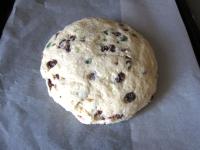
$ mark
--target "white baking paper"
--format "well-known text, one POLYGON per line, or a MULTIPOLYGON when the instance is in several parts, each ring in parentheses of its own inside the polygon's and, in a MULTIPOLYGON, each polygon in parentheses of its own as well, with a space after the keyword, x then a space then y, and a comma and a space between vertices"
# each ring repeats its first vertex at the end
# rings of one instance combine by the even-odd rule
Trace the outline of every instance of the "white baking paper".
POLYGON ((184 25, 177 8, 174 0, 30 0, 16 0, 14 7, 4 30, 0 43, 0 149, 4 150, 106 150, 200 150, 200 71, 198 66, 184 25), (91 16, 107 18, 127 23, 145 36, 150 42, 154 48, 159 67, 159 75, 158 90, 151 104, 141 111, 134 117, 131 120, 111 125, 84 125, 78 122, 71 114, 55 103, 48 95, 46 85, 39 72, 42 51, 46 43, 51 36, 66 25, 78 19, 91 16))

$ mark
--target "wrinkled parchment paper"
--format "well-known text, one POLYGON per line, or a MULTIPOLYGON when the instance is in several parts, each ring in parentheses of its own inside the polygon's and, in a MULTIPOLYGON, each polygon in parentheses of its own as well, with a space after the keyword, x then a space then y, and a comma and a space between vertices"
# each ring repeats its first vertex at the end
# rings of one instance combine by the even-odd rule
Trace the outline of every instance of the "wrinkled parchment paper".
POLYGON ((189 39, 174 0, 66 0, 16 0, 13 10, 4 30, 3 35, 0 41, 0 150, 72 150, 148 150, 198 150, 200 147, 200 73, 189 39), (89 16, 102 17, 125 22, 132 26, 146 37, 154 47, 159 66, 159 76, 158 91, 152 103, 147 107, 138 113, 131 120, 112 125, 91 125, 91 126, 80 124, 71 114, 55 103, 48 95, 46 85, 39 72, 42 51, 46 43, 51 36, 66 25, 78 19, 89 16))

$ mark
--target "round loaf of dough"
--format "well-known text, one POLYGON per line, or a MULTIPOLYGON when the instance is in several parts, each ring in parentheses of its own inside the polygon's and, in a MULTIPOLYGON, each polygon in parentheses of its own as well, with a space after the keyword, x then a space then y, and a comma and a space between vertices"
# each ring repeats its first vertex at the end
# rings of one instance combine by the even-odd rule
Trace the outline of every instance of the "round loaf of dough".
POLYGON ((84 18, 67 26, 62 30, 53 35, 45 47, 41 64, 41 73, 47 84, 49 95, 53 98, 55 102, 61 105, 65 110, 69 111, 81 122, 85 124, 106 124, 119 122, 130 118, 139 110, 149 103, 154 92, 155 94, 157 82, 157 63, 152 49, 148 42, 138 33, 129 26, 125 24, 105 19, 97 18, 84 18))

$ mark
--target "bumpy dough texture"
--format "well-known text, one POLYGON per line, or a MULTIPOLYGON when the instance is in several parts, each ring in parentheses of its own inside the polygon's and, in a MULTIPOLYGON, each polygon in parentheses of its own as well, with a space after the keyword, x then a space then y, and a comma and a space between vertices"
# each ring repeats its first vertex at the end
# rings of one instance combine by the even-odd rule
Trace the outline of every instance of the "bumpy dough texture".
POLYGON ((148 42, 138 33, 129 26, 124 24, 109 20, 97 18, 86 18, 75 22, 67 26, 61 31, 52 36, 52 37, 47 44, 43 52, 43 56, 41 66, 41 73, 47 84, 49 94, 54 100, 68 111, 69 111, 81 122, 85 124, 107 124, 129 119, 131 117, 139 110, 150 102, 152 95, 156 92, 157 76, 157 63, 152 49, 148 42))

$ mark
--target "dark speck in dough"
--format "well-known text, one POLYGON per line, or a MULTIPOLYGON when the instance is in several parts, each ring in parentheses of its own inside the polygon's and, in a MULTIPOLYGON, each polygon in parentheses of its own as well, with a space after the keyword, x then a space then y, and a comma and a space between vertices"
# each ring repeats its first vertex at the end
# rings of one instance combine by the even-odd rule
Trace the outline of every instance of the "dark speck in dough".
POLYGON ((124 35, 120 38, 122 42, 123 41, 127 41, 128 39, 128 37, 124 35))
POLYGON ((80 40, 81 42, 85 42, 85 36, 83 37, 81 37, 80 40))
POLYGON ((108 35, 108 31, 106 30, 102 32, 105 34, 108 35))
POLYGON ((113 63, 116 65, 118 65, 118 61, 117 61, 113 63))
POLYGON ((52 43, 50 42, 49 42, 46 47, 49 48, 50 47, 52 43))
POLYGON ((85 60, 85 64, 91 64, 92 62, 92 58, 89 58, 85 60))
POLYGON ((145 70, 141 73, 144 75, 147 75, 147 70, 145 70))

